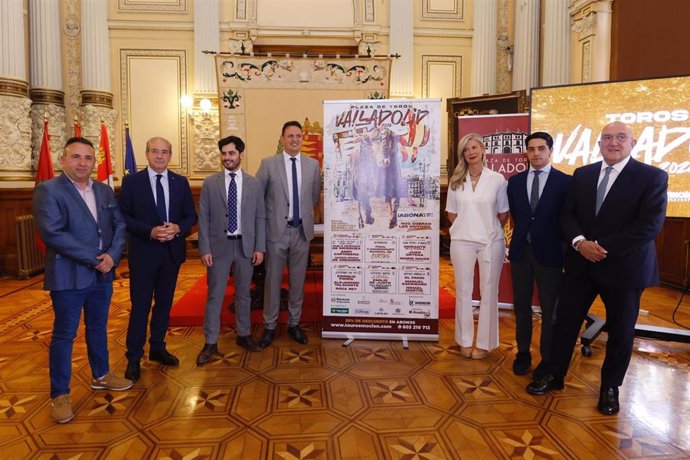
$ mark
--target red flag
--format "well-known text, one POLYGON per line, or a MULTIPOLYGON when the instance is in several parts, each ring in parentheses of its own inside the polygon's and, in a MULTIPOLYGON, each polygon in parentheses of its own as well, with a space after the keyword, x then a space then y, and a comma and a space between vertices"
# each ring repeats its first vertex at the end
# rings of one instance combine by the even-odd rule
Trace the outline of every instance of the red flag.
POLYGON ((81 137, 81 128, 76 115, 74 117, 74 136, 77 137, 81 137))
MULTIPOLYGON (((35 179, 35 187, 42 182, 54 177, 54 171, 50 152, 48 126, 48 121, 46 117, 44 120, 44 130, 37 167, 35 179)), ((42 254, 45 254, 46 249, 45 245, 36 231, 35 235, 37 246, 42 254)))
POLYGON ((113 179, 112 170, 113 172, 109 142, 107 128, 105 122, 102 120, 100 136, 100 142, 98 154, 97 176, 97 180, 106 184, 113 188, 113 179))

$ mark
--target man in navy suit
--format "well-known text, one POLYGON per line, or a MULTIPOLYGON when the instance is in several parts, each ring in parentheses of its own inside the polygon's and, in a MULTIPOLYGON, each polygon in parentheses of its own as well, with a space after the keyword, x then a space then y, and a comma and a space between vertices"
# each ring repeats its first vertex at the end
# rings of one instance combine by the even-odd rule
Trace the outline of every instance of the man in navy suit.
POLYGON ((639 312, 640 298, 644 288, 658 284, 659 278, 654 240, 662 228, 667 202, 668 175, 664 171, 637 161, 629 156, 636 143, 632 129, 622 122, 614 122, 603 127, 598 144, 604 161, 581 167, 576 170, 563 207, 561 225, 566 241, 571 244, 566 255, 564 284, 554 326, 552 344, 548 360, 541 362, 535 380, 525 388, 529 394, 540 394, 564 388, 564 380, 580 328, 593 301, 599 294, 605 306, 608 336, 606 354, 601 371, 601 382, 598 410, 607 416, 617 413, 620 408, 618 396, 632 353, 636 322, 639 312))
POLYGON ((537 284, 542 317, 540 348, 542 359, 547 359, 551 340, 553 320, 561 284, 564 248, 559 218, 571 177, 551 166, 550 161, 553 145, 553 138, 546 132, 534 132, 526 138, 527 157, 530 169, 509 178, 507 191, 511 215, 514 223, 509 252, 512 280, 518 352, 513 364, 513 372, 517 375, 525 375, 531 366, 532 310, 533 286, 537 284))
POLYGON ((146 156, 149 166, 136 174, 125 176, 120 193, 120 208, 124 217, 129 235, 128 257, 130 273, 130 286, 131 310, 126 342, 127 348, 126 357, 129 362, 124 376, 136 382, 140 376, 140 360, 144 353, 149 315, 151 311, 149 360, 172 366, 179 365, 179 359, 167 350, 165 340, 180 265, 185 261, 185 236, 196 222, 196 214, 190 186, 186 178, 167 169, 172 156, 172 145, 167 139, 153 136, 146 144, 146 156), (152 299, 156 302, 152 310, 152 299))
POLYGON ((132 386, 132 381, 111 374, 109 367, 107 324, 115 268, 118 264, 125 245, 125 224, 111 188, 89 178, 97 162, 93 145, 88 139, 77 137, 68 139, 60 160, 64 174, 40 184, 33 193, 33 211, 38 231, 47 248, 44 288, 50 292, 54 313, 54 321, 49 353, 51 416, 57 423, 68 423, 73 417, 70 390, 72 351, 81 315, 84 310, 85 336, 92 376, 91 385, 92 389, 125 390, 132 386))

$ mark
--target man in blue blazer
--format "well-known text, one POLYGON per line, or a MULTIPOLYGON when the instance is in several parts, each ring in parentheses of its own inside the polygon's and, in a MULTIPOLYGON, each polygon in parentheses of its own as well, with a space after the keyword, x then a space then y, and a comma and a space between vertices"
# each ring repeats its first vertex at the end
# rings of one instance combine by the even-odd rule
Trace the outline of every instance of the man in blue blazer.
POLYGON ((149 360, 172 366, 179 365, 179 359, 167 350, 165 340, 180 265, 185 261, 185 237, 197 220, 190 186, 186 178, 167 169, 172 156, 172 145, 167 139, 153 136, 146 144, 146 156, 149 166, 138 173, 124 177, 120 195, 120 208, 124 217, 129 235, 128 257, 130 273, 130 286, 131 310, 126 342, 127 348, 126 357, 129 362, 124 376, 136 382, 140 376, 140 361, 144 353, 149 315, 151 312, 149 360), (156 302, 152 309, 152 299, 156 302))
POLYGON ((526 138, 526 154, 529 164, 528 170, 511 177, 508 181, 507 191, 511 215, 514 223, 509 252, 511 268, 516 329, 517 354, 513 364, 513 372, 517 375, 525 375, 531 366, 532 312, 533 285, 536 281, 542 315, 540 346, 542 359, 547 359, 551 340, 553 320, 561 284, 564 247, 559 223, 560 213, 572 177, 552 167, 550 163, 554 139, 546 132, 534 132, 526 138))
POLYGON ((636 143, 632 129, 622 122, 613 122, 603 128, 599 142, 603 161, 576 169, 563 207, 561 225, 566 241, 571 244, 566 255, 564 284, 554 326, 552 343, 549 358, 540 364, 534 381, 526 387, 529 394, 543 394, 551 390, 562 389, 579 331, 592 302, 599 294, 605 306, 608 336, 606 354, 601 371, 601 382, 598 409, 604 415, 616 414, 620 408, 618 396, 632 353, 641 294, 646 287, 658 284, 659 279, 657 259, 654 240, 662 229, 667 203, 668 174, 662 170, 637 161, 629 156, 636 143))
POLYGON ((60 160, 64 174, 40 184, 33 193, 33 212, 38 231, 46 246, 44 288, 50 292, 54 313, 54 322, 49 354, 51 416, 57 423, 68 423, 73 417, 70 390, 72 351, 81 315, 84 310, 85 335, 92 376, 91 385, 92 389, 125 390, 132 386, 132 381, 117 377, 110 372, 108 351, 107 324, 115 268, 119 263, 125 244, 125 224, 111 188, 89 178, 97 162, 93 145, 88 139, 77 137, 68 139, 60 160))

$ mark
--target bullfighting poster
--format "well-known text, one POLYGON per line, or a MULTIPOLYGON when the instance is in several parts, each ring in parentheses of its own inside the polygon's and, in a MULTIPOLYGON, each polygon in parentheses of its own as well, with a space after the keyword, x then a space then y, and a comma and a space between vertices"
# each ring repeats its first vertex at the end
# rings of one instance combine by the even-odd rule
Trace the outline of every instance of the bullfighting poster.
MULTIPOLYGON (((525 154, 525 140, 529 133, 529 113, 515 114, 485 115, 457 117, 459 139, 469 133, 477 133, 481 135, 486 146, 486 167, 502 174, 506 179, 520 172, 527 170, 529 166, 525 154)), ((499 281, 499 305, 503 308, 512 308, 513 298, 511 275, 506 250, 506 257, 499 281)), ((480 297, 477 272, 475 272, 473 297, 477 302, 480 297)), ((505 227, 506 243, 508 249, 512 233, 512 220, 505 227)))
POLYGON ((323 336, 329 338, 348 338, 418 340, 438 340, 439 229, 440 195, 440 100, 356 100, 356 101, 324 101, 324 263, 323 336))

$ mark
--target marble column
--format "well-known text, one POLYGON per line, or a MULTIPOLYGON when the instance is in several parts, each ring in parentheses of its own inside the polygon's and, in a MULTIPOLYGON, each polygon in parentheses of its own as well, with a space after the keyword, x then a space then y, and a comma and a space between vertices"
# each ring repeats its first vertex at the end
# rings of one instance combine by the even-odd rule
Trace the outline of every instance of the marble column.
POLYGON ((58 156, 65 141, 66 121, 62 75, 62 64, 60 44, 60 9, 59 0, 34 0, 29 2, 30 36, 30 75, 31 83, 30 96, 32 101, 31 112, 33 139, 33 151, 34 165, 38 160, 42 141, 44 116, 48 116, 49 126, 51 157, 56 165, 58 156))
POLYGON ((496 88, 497 31, 497 0, 483 0, 472 4, 474 11, 473 18, 474 32, 472 42, 471 85, 471 96, 480 96, 486 94, 495 94, 496 88))
POLYGON ((610 76, 611 38, 612 13, 611 0, 607 1, 600 1, 593 5, 593 10, 596 15, 596 21, 595 32, 596 38, 593 49, 592 74, 592 81, 608 81, 610 76))
POLYGON ((412 0, 397 0, 390 3, 389 15, 390 31, 390 42, 389 47, 391 55, 398 53, 401 57, 393 60, 391 68, 390 96, 409 97, 414 96, 413 66, 414 60, 414 24, 413 17, 414 9, 412 0))
POLYGON ((514 55, 512 89, 513 91, 528 90, 532 87, 538 86, 539 82, 539 25, 540 19, 539 0, 516 0, 515 7, 515 22, 514 55))
POLYGON ((542 86, 566 85, 570 83, 570 17, 568 13, 568 7, 567 3, 560 0, 544 0, 544 40, 543 40, 544 52, 542 76, 542 86))
POLYGON ((194 104, 189 116, 194 126, 193 164, 195 170, 201 170, 208 166, 217 164, 217 142, 219 138, 219 115, 215 59, 213 55, 206 55, 201 52, 205 50, 218 51, 220 44, 220 13, 219 0, 196 0, 194 6, 194 104), (200 102, 203 98, 211 101, 211 108, 206 110, 200 108, 200 102))
POLYGON ((572 31, 571 52, 576 62, 571 70, 571 82, 581 82, 608 81, 610 74, 611 39, 612 0, 575 0, 570 3, 568 10, 572 25, 572 31))
POLYGON ((0 125, 0 181, 9 181, 32 180, 33 176, 31 169, 31 125, 30 110, 31 102, 28 96, 28 84, 26 75, 24 15, 23 0, 5 0, 0 2, 0 71, 0 111, 2 118, 0 125))
POLYGON ((110 56, 108 22, 108 2, 97 0, 81 0, 81 25, 82 77, 81 104, 79 116, 83 136, 91 140, 96 144, 99 140, 101 120, 105 120, 108 131, 113 164, 115 170, 115 142, 118 137, 114 135, 114 124, 117 114, 113 107, 113 99, 110 72, 110 56))

